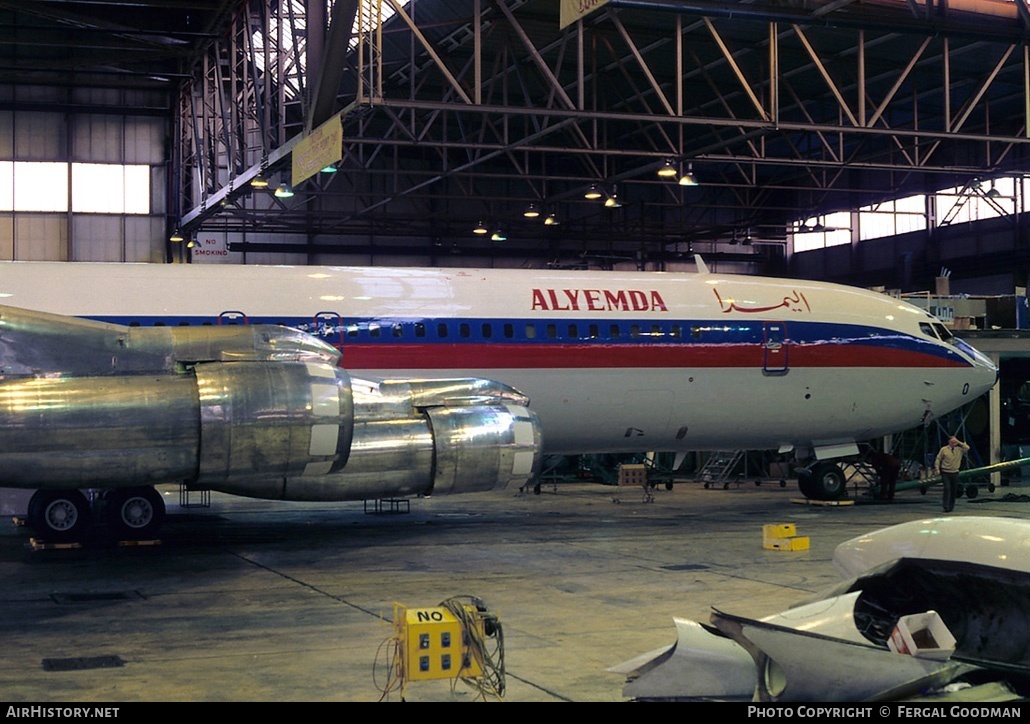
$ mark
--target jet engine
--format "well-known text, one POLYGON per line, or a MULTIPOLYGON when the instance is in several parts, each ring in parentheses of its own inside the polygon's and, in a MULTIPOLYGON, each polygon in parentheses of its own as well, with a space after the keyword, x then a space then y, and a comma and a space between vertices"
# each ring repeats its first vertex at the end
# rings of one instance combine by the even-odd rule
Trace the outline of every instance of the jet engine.
POLYGON ((163 514, 163 504, 148 486, 172 482, 244 496, 284 500, 335 501, 476 491, 530 482, 539 470, 541 433, 527 399, 510 387, 484 379, 356 380, 338 366, 339 351, 296 330, 272 326, 165 328, 133 328, 0 307, 0 487, 38 488, 29 507, 29 523, 41 536, 52 539, 79 537, 90 522, 91 509, 80 489, 105 489, 113 524, 125 535, 150 535, 163 514))

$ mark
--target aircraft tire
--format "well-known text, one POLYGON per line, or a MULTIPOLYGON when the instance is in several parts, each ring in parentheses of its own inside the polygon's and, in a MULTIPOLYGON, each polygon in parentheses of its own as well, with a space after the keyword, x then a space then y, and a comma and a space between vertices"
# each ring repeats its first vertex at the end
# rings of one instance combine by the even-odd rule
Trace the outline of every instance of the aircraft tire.
POLYGON ((165 517, 166 509, 162 498, 153 487, 144 486, 140 487, 113 489, 107 492, 105 496, 110 524, 120 539, 135 540, 150 539, 156 537, 165 517))
POLYGON ((815 494, 813 480, 813 475, 810 473, 798 472, 798 487, 800 491, 806 498, 815 499, 815 494))
POLYGON ((979 491, 977 485, 969 485, 964 488, 965 496, 971 500, 977 497, 979 491))
POLYGON ((837 500, 846 496, 846 478, 841 468, 833 463, 820 463, 813 468, 810 485, 812 493, 809 497, 818 500, 837 500))
POLYGON ((81 541, 92 524, 92 515, 89 502, 81 491, 74 490, 37 490, 30 500, 28 508, 28 522, 34 533, 43 540, 61 543, 81 541))

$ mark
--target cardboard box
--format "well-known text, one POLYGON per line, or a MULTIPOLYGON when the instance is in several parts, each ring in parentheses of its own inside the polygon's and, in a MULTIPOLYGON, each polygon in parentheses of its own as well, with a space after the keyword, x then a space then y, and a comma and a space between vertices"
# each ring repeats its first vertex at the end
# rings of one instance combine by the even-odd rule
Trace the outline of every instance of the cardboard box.
POLYGON ((644 486, 648 484, 648 467, 644 464, 620 464, 618 474, 618 484, 621 486, 629 485, 636 486, 644 486))
POLYGON ((900 617, 888 641, 889 650, 899 653, 938 660, 948 660, 954 651, 956 640, 936 611, 931 610, 923 613, 900 617))

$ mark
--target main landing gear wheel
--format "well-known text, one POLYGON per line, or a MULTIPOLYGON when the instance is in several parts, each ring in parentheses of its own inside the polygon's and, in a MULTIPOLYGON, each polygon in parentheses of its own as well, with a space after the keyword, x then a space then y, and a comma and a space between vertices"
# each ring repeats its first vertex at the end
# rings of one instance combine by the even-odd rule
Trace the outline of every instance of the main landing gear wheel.
POLYGON ((57 542, 73 542, 82 540, 93 521, 89 502, 79 490, 58 491, 54 490, 37 490, 30 499, 28 510, 28 522, 34 533, 43 540, 57 542))
POLYGON ((151 539, 156 536, 163 522, 166 510, 163 500, 153 487, 137 487, 136 488, 114 489, 107 492, 104 497, 107 506, 109 522, 120 538, 131 540, 151 539))
POLYGON ((837 500, 846 496, 846 479, 844 473, 838 465, 831 463, 825 462, 813 465, 809 474, 799 474, 798 483, 801 492, 807 497, 814 500, 837 500))

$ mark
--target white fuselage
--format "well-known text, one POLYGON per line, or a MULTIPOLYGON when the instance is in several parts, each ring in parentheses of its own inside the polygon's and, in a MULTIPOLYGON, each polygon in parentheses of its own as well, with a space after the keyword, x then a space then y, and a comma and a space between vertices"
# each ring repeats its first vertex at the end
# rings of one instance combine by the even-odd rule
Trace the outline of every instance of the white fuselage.
POLYGON ((987 359, 961 341, 941 339, 941 325, 919 308, 878 293, 824 283, 715 274, 511 270, 48 263, 0 263, 0 304, 127 324, 279 323, 313 332, 343 349, 341 365, 355 375, 382 378, 484 377, 514 386, 528 396, 542 424, 545 452, 563 453, 831 447, 919 425, 927 413, 941 415, 985 393, 995 382, 997 370, 987 359))

